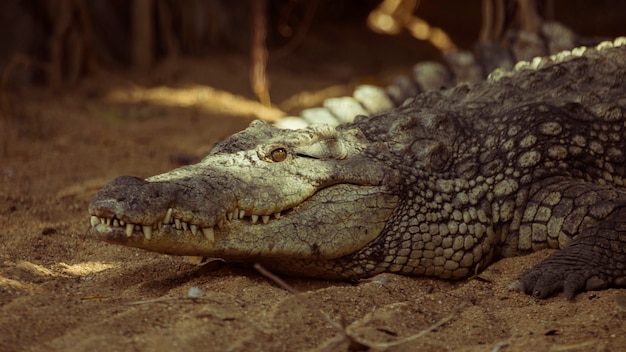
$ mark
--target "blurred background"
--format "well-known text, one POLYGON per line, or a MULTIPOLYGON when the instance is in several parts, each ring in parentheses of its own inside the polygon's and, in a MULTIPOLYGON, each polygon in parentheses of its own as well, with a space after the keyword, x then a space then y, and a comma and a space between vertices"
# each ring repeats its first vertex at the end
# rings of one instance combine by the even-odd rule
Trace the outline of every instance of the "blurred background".
MULTIPOLYGON (((481 10, 487 1, 447 0, 443 1, 363 0, 182 0, 14 0, 0 2, 0 70, 4 84, 44 84, 57 89, 74 85, 83 78, 97 71, 134 70, 148 74, 166 62, 189 59, 218 58, 222 55, 238 55, 261 61, 264 66, 287 65, 293 58, 293 70, 333 70, 342 79, 354 75, 373 75, 387 67, 413 60, 437 59, 436 52, 454 45, 468 49, 477 40, 484 15, 481 10), (253 57, 255 39, 269 54, 267 59, 253 57), (412 29, 405 22, 418 19, 418 23, 412 29)), ((560 21, 580 35, 609 37, 626 33, 625 2, 615 0, 602 0, 591 2, 582 0, 508 1, 492 1, 512 8, 522 3, 531 3, 546 19, 560 21)), ((191 72, 190 77, 202 78, 191 72)))
MULTIPOLYGON (((471 50, 477 42, 489 40, 507 44, 507 28, 534 30, 537 19, 560 22, 581 37, 596 41, 626 34, 626 2, 615 0, 485 0, 481 1, 449 0, 181 0, 12 0, 0 2, 0 129, 20 128, 10 120, 33 120, 32 112, 26 111, 21 99, 43 99, 71 95, 76 99, 104 99, 110 103, 130 105, 147 104, 162 106, 193 107, 193 114, 229 114, 274 121, 287 114, 296 114, 304 108, 319 105, 326 97, 350 95, 355 85, 365 83, 384 86, 396 75, 409 73, 412 65, 423 60, 441 61, 443 52, 458 49, 471 50), (537 16, 518 15, 525 9, 537 16)), ((127 118, 155 115, 154 111, 133 109, 123 112, 127 118)))

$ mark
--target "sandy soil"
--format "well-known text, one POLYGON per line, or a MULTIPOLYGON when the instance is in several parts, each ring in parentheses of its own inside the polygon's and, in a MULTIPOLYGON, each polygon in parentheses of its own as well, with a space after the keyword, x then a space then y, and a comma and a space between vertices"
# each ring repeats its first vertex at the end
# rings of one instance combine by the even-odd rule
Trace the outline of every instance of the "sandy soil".
MULTIPOLYGON (((30 89, 15 91, 0 120, 0 327, 0 351, 307 351, 366 350, 366 344, 382 350, 386 343, 405 342, 386 347, 391 351, 617 351, 626 345, 626 311, 620 302, 626 291, 616 289, 581 294, 569 302, 561 295, 545 300, 537 300, 508 288, 518 274, 549 254, 542 252, 526 257, 503 260, 487 268, 479 280, 452 282, 384 274, 356 284, 288 278, 284 279, 302 294, 294 295, 249 267, 239 265, 197 264, 185 258, 157 254, 93 241, 85 234, 88 227, 87 205, 91 196, 114 177, 125 174, 145 177, 174 168, 180 156, 201 154, 209 150, 215 142, 245 127, 252 119, 235 106, 220 107, 218 103, 177 106, 148 102, 111 100, 111 89, 124 90, 176 81, 181 88, 190 76, 200 77, 220 92, 228 91, 249 98, 246 61, 240 57, 224 55, 206 61, 165 64, 150 77, 104 73, 78 87, 61 92, 30 89)), ((358 76, 360 69, 327 62, 307 66, 315 69, 297 70, 302 64, 282 60, 271 71, 276 101, 287 99, 293 93, 349 83, 347 77, 358 76)), ((405 69, 421 55, 406 50, 388 69, 405 69)), ((374 58, 360 68, 380 73, 382 59, 374 58)))

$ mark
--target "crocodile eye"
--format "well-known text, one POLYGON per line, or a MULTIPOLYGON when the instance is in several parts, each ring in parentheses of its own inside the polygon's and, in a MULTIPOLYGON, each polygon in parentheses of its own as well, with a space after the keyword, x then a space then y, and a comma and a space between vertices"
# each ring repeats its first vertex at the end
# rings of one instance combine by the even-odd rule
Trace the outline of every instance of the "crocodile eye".
POLYGON ((272 150, 270 154, 272 161, 277 162, 281 162, 287 159, 287 152, 285 148, 278 148, 273 150, 272 150))

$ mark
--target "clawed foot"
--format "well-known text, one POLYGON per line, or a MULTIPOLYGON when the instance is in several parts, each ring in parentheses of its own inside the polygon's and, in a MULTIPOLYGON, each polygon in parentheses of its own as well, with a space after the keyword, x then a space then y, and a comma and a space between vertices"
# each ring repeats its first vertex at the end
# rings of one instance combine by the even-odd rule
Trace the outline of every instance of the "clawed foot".
POLYGON ((611 281, 603 275, 594 270, 583 265, 573 266, 566 262, 560 262, 558 258, 552 258, 560 253, 557 253, 519 276, 521 291, 530 294, 534 297, 544 299, 563 291, 568 299, 572 299, 576 293, 583 291, 598 290, 604 289, 610 286, 611 281))
POLYGON ((615 226, 592 228, 584 232, 567 247, 553 254, 529 270, 519 276, 521 290, 537 298, 547 298, 563 291, 568 299, 572 299, 576 294, 583 291, 600 290, 613 286, 618 287, 626 287, 626 234, 622 231, 616 231, 615 226))

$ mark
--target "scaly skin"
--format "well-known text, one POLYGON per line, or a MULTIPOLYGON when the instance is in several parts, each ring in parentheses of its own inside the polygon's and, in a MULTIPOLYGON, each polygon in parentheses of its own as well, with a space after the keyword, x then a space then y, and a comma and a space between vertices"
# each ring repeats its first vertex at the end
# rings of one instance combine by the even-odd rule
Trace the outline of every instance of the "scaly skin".
POLYGON ((171 254, 216 257, 231 261, 261 262, 276 271, 294 275, 336 279, 365 277, 385 272, 460 279, 498 259, 547 248, 563 249, 519 277, 522 290, 543 299, 563 289, 569 298, 579 291, 626 285, 626 225, 621 222, 626 214, 626 116, 626 46, 624 37, 613 44, 604 42, 599 47, 517 65, 515 72, 496 72, 485 82, 422 94, 395 110, 333 128, 316 126, 289 132, 258 122, 220 144, 202 162, 144 180, 124 176, 115 180, 96 195, 90 205, 93 236, 109 242, 171 254))

